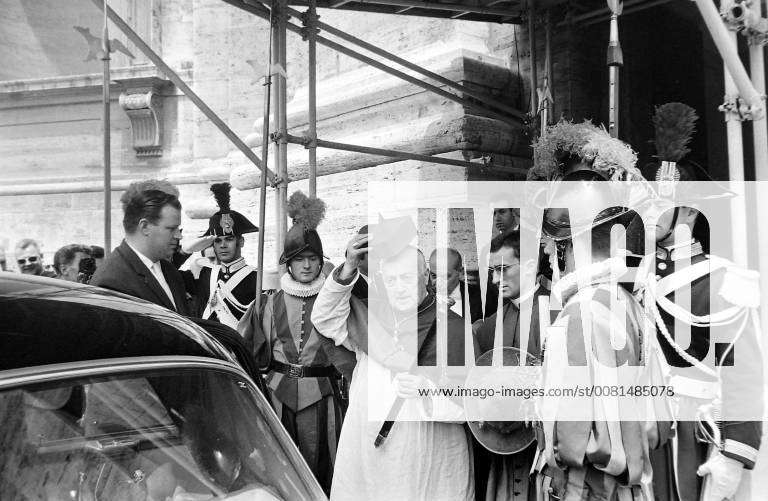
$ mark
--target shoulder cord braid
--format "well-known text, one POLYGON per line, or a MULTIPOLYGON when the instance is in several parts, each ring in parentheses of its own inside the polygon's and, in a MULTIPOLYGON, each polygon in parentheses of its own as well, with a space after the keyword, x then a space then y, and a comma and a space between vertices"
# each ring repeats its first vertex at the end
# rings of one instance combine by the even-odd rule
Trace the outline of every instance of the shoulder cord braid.
MULTIPOLYGON (((666 327, 656 303, 655 284, 655 277, 649 276, 646 286, 645 300, 646 306, 650 311, 660 332, 664 338, 679 356, 688 363, 710 376, 716 378, 718 385, 721 379, 722 362, 732 350, 735 344, 743 333, 750 318, 754 319, 754 315, 750 315, 749 309, 745 309, 738 315, 732 317, 731 321, 737 320, 738 316, 742 316, 743 320, 733 341, 717 362, 715 370, 711 369, 681 348, 674 340, 666 327)), ((699 407, 696 417, 698 431, 708 442, 714 444, 717 448, 722 448, 719 402, 713 402, 699 407), (707 423, 710 428, 704 427, 702 423, 707 423)), ((690 322, 691 326, 703 326, 712 325, 690 322)), ((713 325, 722 325, 732 322, 721 322, 713 325)))
MULTIPOLYGON (((720 369, 716 370, 712 370, 680 347, 674 340, 668 330, 661 316, 656 302, 655 285, 655 280, 649 276, 649 281, 647 282, 645 302, 651 313, 660 332, 665 339, 680 357, 693 366, 710 376, 719 378, 720 369)), ((729 347, 720 358, 717 367, 721 367, 721 363, 730 352, 738 339, 744 331, 747 323, 750 317, 748 309, 743 309, 741 313, 733 317, 728 321, 713 323, 685 322, 694 327, 704 327, 722 325, 726 325, 732 323, 740 317, 744 317, 733 341, 731 342, 729 347)))

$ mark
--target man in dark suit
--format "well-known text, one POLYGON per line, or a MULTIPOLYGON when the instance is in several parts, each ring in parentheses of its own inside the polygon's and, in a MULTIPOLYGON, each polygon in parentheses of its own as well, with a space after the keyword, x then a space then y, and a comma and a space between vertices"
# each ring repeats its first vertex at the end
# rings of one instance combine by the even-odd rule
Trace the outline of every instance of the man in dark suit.
MULTIPOLYGON (((549 294, 535 279, 536 263, 530 262, 524 264, 520 263, 520 230, 511 230, 495 236, 490 245, 490 264, 491 278, 503 301, 501 309, 473 324, 473 333, 478 357, 493 349, 497 335, 502 338, 501 346, 521 349, 535 357, 540 357, 539 296, 549 294), (522 348, 520 303, 532 300, 532 309, 527 336, 527 347, 522 348), (497 314, 502 314, 502 332, 496 332, 497 314)), ((529 477, 537 447, 532 443, 523 449, 511 454, 495 454, 477 440, 474 449, 477 499, 509 499, 513 501, 525 501, 531 498, 534 490, 529 477)), ((527 437, 529 430, 522 428, 511 432, 527 437)), ((511 433, 502 429, 497 434, 511 433)), ((494 429, 497 422, 489 426, 494 429)))
MULTIPOLYGON (((472 322, 483 319, 483 310, 480 286, 476 284, 467 284, 461 279, 464 275, 464 267, 461 255, 458 251, 452 248, 447 248, 447 261, 446 288, 448 295, 445 299, 449 305, 450 309, 462 317, 469 313, 472 322), (468 291, 469 297, 465 297, 468 291)), ((437 249, 431 253, 429 261, 430 275, 433 285, 437 287, 438 276, 437 261, 437 249)))
POLYGON ((125 238, 93 276, 91 284, 131 295, 160 305, 184 315, 189 315, 190 311, 183 278, 179 272, 169 261, 177 248, 181 233, 181 205, 176 195, 157 189, 144 190, 139 183, 133 183, 121 199, 123 203, 125 238))

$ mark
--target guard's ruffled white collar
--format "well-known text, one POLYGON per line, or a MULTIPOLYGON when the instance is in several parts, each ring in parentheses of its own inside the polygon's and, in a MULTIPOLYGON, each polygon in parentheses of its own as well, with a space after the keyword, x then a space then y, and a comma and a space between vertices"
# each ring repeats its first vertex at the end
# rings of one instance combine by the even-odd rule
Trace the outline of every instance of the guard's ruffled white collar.
POLYGON ((595 263, 580 268, 566 275, 553 285, 551 292, 564 305, 580 288, 595 284, 599 284, 611 282, 618 283, 619 279, 627 272, 627 269, 624 256, 618 256, 595 263))
POLYGON ((280 282, 281 288, 285 293, 290 295, 304 298, 313 296, 318 294, 326 280, 326 275, 321 272, 319 276, 310 283, 302 283, 295 280, 290 274, 286 272, 281 277, 280 282))

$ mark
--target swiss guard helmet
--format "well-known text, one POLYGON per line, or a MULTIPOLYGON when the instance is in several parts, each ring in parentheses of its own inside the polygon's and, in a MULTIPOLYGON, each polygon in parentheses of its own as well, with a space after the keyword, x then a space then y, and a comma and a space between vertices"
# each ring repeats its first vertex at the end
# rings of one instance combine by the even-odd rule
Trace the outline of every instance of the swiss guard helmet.
POLYGON ((627 213, 626 202, 619 196, 612 196, 599 188, 593 183, 604 181, 645 181, 642 175, 636 167, 637 155, 628 144, 610 136, 603 128, 597 127, 588 121, 576 124, 562 119, 558 124, 549 127, 533 146, 535 163, 528 176, 529 180, 572 181, 567 185, 556 185, 560 201, 571 202, 562 205, 572 207, 590 205, 596 209, 603 208, 595 218, 588 214, 589 218, 579 222, 571 217, 567 209, 549 208, 545 210, 543 225, 544 234, 556 241, 567 240, 580 233, 627 213))
POLYGON ((230 209, 230 195, 231 185, 228 183, 219 183, 211 185, 210 189, 213 194, 219 209, 214 215, 209 218, 209 225, 208 229, 202 236, 224 236, 229 235, 240 236, 244 234, 259 231, 258 227, 251 223, 244 215, 230 209))
POLYGON ((288 215, 293 219, 293 225, 287 233, 282 254, 279 261, 281 265, 287 263, 304 251, 310 250, 322 259, 324 255, 322 242, 316 228, 324 217, 326 208, 325 202, 318 198, 310 198, 300 191, 295 191, 288 200, 288 215))

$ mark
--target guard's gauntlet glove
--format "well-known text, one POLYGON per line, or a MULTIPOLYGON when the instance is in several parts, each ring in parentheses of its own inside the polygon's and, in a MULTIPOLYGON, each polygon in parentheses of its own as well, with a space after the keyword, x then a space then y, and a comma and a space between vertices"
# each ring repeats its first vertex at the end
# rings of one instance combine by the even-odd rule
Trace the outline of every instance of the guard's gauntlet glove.
POLYGON ((736 460, 722 455, 719 451, 715 451, 708 460, 698 468, 697 473, 700 476, 705 477, 705 481, 701 499, 703 501, 720 501, 732 499, 739 486, 743 471, 743 464, 736 460))

